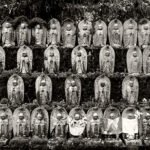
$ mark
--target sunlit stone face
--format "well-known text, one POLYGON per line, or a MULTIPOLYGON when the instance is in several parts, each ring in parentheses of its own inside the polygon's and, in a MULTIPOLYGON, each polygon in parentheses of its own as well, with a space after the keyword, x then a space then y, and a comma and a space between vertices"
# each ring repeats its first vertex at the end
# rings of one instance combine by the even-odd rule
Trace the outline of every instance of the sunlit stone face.
POLYGON ((40 120, 44 119, 43 118, 43 115, 40 113, 37 114, 37 119, 40 120))
POLYGON ((24 114, 21 112, 19 115, 19 119, 22 120, 24 119, 24 114))
POLYGON ((77 114, 75 114, 74 118, 75 116, 75 120, 80 120, 80 116, 77 112, 77 114))
POLYGON ((60 113, 57 114, 57 119, 60 120, 62 119, 62 114, 60 113))
POLYGON ((71 24, 67 24, 66 28, 69 32, 71 29, 71 24))
POLYGON ((96 113, 93 114, 93 119, 96 120, 98 119, 98 114, 96 113))
POLYGON ((17 80, 15 78, 13 81, 13 86, 17 86, 18 84, 17 80))
POLYGON ((6 116, 5 112, 2 112, 2 114, 0 116, 1 119, 3 120, 7 118, 7 114, 6 116))

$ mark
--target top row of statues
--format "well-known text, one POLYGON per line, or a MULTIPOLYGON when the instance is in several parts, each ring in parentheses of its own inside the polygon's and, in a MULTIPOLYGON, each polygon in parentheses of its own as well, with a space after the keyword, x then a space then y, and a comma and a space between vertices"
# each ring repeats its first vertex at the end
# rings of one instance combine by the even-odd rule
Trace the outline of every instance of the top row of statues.
POLYGON ((144 18, 140 20, 138 25, 135 20, 131 19, 126 20, 123 25, 120 20, 116 19, 112 20, 107 26, 105 22, 101 20, 96 21, 94 24, 87 20, 81 20, 77 25, 70 19, 65 20, 61 26, 59 21, 54 18, 50 20, 48 24, 48 29, 45 21, 40 18, 32 18, 30 25, 27 18, 22 16, 15 20, 15 26, 9 18, 5 19, 1 25, 2 26, 0 35, 1 37, 3 47, 9 47, 17 45, 17 46, 21 46, 25 44, 30 45, 30 44, 38 46, 56 45, 60 45, 62 44, 64 48, 71 48, 75 47, 76 43, 81 46, 90 47, 92 43, 94 47, 101 47, 106 45, 107 41, 107 32, 108 34, 109 44, 114 48, 122 48, 122 40, 125 48, 129 48, 131 46, 136 46, 138 38, 138 45, 143 48, 148 45, 149 45, 150 41, 150 21, 144 18))

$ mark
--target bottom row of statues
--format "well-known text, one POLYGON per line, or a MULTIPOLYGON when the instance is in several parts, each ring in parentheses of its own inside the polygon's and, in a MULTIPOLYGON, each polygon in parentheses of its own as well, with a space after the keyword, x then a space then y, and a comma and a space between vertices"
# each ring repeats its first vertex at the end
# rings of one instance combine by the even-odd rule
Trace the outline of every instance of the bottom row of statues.
POLYGON ((73 137, 76 138, 84 137, 85 138, 95 138, 102 139, 102 135, 109 141, 117 142, 121 140, 120 136, 121 134, 127 145, 132 141, 139 141, 141 137, 145 142, 150 144, 148 141, 150 140, 150 107, 145 103, 139 110, 133 106, 129 106, 123 110, 122 114, 121 116, 120 110, 116 107, 112 105, 108 106, 104 112, 98 107, 93 107, 88 110, 87 115, 81 107, 75 107, 70 110, 69 115, 65 109, 65 108, 59 106, 53 109, 49 120, 49 115, 47 110, 42 106, 37 107, 32 111, 31 116, 29 110, 22 106, 16 109, 12 112, 7 106, 0 107, 0 144, 2 145, 6 144, 9 140, 11 141, 19 139, 19 140, 23 139, 27 139, 30 137, 34 138, 38 138, 42 140, 48 141, 48 137, 57 139, 60 138, 64 139, 73 137), (13 132, 13 139, 12 136, 12 130, 13 132))

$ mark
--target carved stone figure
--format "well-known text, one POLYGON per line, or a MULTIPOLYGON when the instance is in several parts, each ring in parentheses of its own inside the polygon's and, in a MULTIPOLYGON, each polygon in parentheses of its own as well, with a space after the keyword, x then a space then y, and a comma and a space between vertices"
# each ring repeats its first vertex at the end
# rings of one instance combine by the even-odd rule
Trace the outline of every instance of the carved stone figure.
POLYGON ((149 76, 150 72, 150 46, 148 46, 144 48, 143 55, 143 70, 144 74, 148 74, 149 76))
POLYGON ((134 75, 138 74, 137 75, 141 73, 142 71, 142 54, 141 50, 137 47, 130 47, 128 51, 127 52, 126 58, 127 68, 129 74, 136 74, 134 75))
POLYGON ((20 16, 22 17, 18 17, 15 21, 16 27, 16 31, 17 45, 20 46, 24 45, 25 44, 29 45, 31 41, 31 30, 29 28, 29 23, 28 19, 24 16, 20 16))
POLYGON ((50 135, 51 133, 53 137, 58 138, 65 138, 67 136, 68 128, 67 120, 68 114, 66 110, 64 109, 66 108, 60 107, 56 107, 58 108, 54 108, 51 113, 50 120, 50 135))
POLYGON ((12 106, 16 106, 21 105, 24 101, 24 83, 22 78, 18 75, 17 74, 13 74, 9 79, 7 83, 7 88, 8 98, 12 106))
POLYGON ((12 114, 11 110, 7 107, 1 107, 0 110, 0 144, 1 146, 6 144, 7 141, 11 139, 10 138, 12 137, 12 114))
POLYGON ((6 56, 4 55, 6 55, 4 50, 0 45, 0 73, 1 73, 5 70, 5 66, 6 56))
POLYGON ((99 103, 99 104, 103 106, 109 103, 110 102, 110 98, 111 86, 110 79, 108 77, 104 76, 100 76, 96 78, 95 81, 94 85, 95 95, 95 101, 99 103))
POLYGON ((116 48, 120 48, 122 46, 122 42, 123 30, 123 26, 120 20, 116 19, 115 19, 111 21, 108 26, 108 32, 109 42, 112 47, 116 48))
POLYGON ((140 127, 140 118, 139 111, 133 107, 128 107, 123 111, 122 116, 122 129, 123 137, 127 145, 135 145, 137 146, 141 144, 141 141, 139 140, 140 130, 139 131, 140 127))
POLYGON ((32 69, 32 65, 33 55, 32 50, 28 47, 24 45, 20 47, 17 53, 17 67, 20 73, 24 74, 31 73, 32 69))
POLYGON ((89 47, 91 43, 91 38, 92 34, 91 36, 92 25, 91 22, 90 22, 86 20, 83 20, 79 22, 78 27, 79 32, 78 35, 78 43, 80 46, 84 46, 89 47))
POLYGON ((127 48, 129 48, 133 46, 136 46, 137 42, 137 24, 133 19, 129 19, 125 21, 123 26, 124 30, 123 35, 124 46, 127 48))
POLYGON ((71 76, 67 78, 65 82, 65 92, 66 100, 67 104, 72 105, 78 105, 80 104, 81 94, 81 83, 80 79, 75 76, 71 77, 73 76, 71 76))
POLYGON ((14 137, 27 137, 29 136, 30 128, 30 114, 29 110, 23 107, 18 107, 20 108, 16 108, 13 114, 13 131, 14 137))
POLYGON ((31 20, 31 24, 32 30, 31 29, 32 36, 32 40, 33 38, 32 42, 34 45, 41 46, 45 47, 46 43, 46 38, 47 30, 45 26, 46 26, 46 25, 45 21, 40 18, 34 18, 31 20))
POLYGON ((120 132, 121 134, 121 119, 120 112, 116 107, 110 106, 105 110, 104 115, 104 129, 103 133, 108 136, 109 139, 109 135, 115 135, 117 140, 119 137, 120 132))
POLYGON ((150 21, 149 20, 144 18, 145 19, 141 19, 138 26, 138 41, 139 47, 145 48, 146 47, 150 44, 150 21))
POLYGON ((103 114, 101 109, 97 107, 93 107, 89 109, 87 113, 87 136, 91 138, 97 138, 101 137, 101 135, 103 128, 103 114))
POLYGON ((60 23, 57 19, 53 18, 49 21, 49 29, 47 33, 47 44, 50 45, 58 45, 60 42, 61 32, 61 28, 60 23))
POLYGON ((56 46, 52 46, 52 45, 50 46, 45 50, 44 55, 44 61, 45 71, 49 73, 57 73, 59 71, 60 63, 60 55, 59 51, 56 46))
POLYGON ((115 61, 115 54, 114 50, 111 46, 107 45, 105 46, 100 50, 99 57, 100 71, 106 74, 110 74, 114 73, 115 61))
POLYGON ((129 104, 133 104, 137 103, 138 99, 139 89, 139 85, 138 80, 134 77, 130 76, 126 76, 128 77, 125 77, 122 83, 122 95, 123 99, 127 101, 129 104))
POLYGON ((141 118, 142 126, 141 124, 142 128, 142 132, 141 130, 142 133, 141 133, 143 137, 144 143, 144 144, 149 145, 150 133, 150 109, 149 102, 144 98, 142 102, 143 104, 143 105, 140 109, 141 114, 141 118))
POLYGON ((76 107, 72 109, 71 110, 69 114, 68 118, 69 132, 71 136, 76 137, 83 137, 85 130, 87 122, 86 114, 85 114, 84 110, 79 107, 76 107))
POLYGON ((87 54, 86 50, 82 47, 80 46, 78 46, 74 48, 71 55, 71 59, 72 63, 71 61, 72 65, 72 68, 75 73, 80 74, 86 73, 87 69, 87 54))
POLYGON ((8 47, 15 46, 15 33, 12 22, 10 18, 6 18, 2 24, 2 43, 3 47, 8 47))
POLYGON ((73 21, 70 19, 68 19, 64 21, 62 29, 62 34, 63 46, 66 48, 71 48, 75 47, 76 37, 76 26, 75 26, 73 21))
POLYGON ((52 82, 50 78, 51 77, 49 77, 43 73, 41 75, 37 77, 35 85, 36 92, 36 96, 39 104, 41 105, 45 105, 50 103, 52 98, 52 82))
POLYGON ((49 118, 48 113, 46 109, 43 108, 45 107, 38 107, 34 109, 31 115, 31 128, 33 132, 33 138, 36 137, 45 139, 45 138, 47 139, 48 134, 49 122, 49 118))
POLYGON ((95 22, 94 29, 93 41, 93 45, 96 47, 102 47, 106 45, 107 39, 107 26, 105 22, 101 20, 99 20, 95 22))

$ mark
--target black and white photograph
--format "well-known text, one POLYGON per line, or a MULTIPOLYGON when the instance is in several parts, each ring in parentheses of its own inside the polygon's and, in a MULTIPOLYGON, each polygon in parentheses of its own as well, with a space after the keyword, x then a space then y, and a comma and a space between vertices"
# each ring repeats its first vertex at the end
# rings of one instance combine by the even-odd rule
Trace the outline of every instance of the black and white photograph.
POLYGON ((0 150, 150 150, 150 0, 0 0, 0 150))

